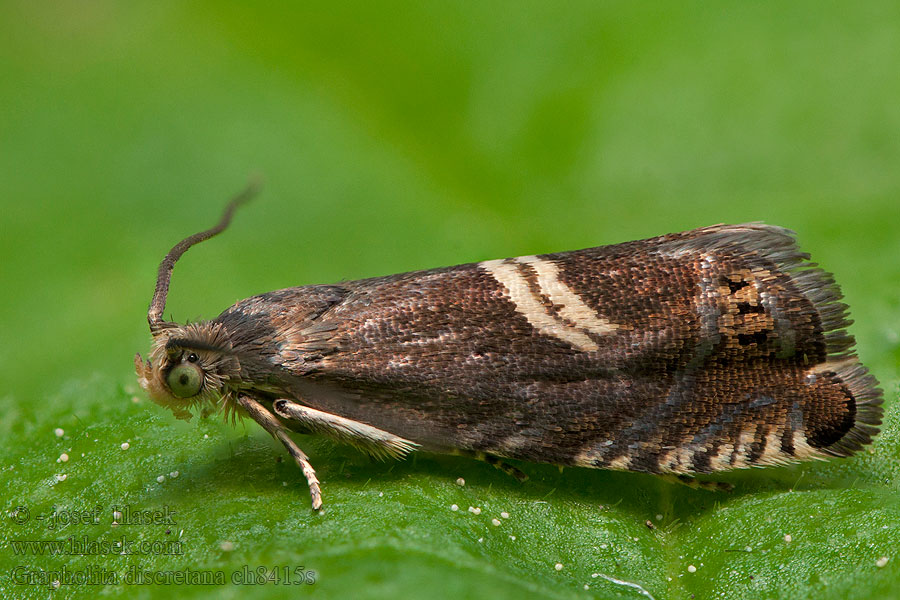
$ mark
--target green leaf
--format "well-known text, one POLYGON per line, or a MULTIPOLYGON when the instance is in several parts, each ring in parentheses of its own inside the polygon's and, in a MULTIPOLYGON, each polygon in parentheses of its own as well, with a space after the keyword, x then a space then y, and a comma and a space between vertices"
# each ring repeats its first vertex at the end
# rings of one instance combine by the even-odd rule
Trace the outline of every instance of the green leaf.
POLYGON ((236 2, 54 3, 9 0, 0 6, 0 379, 3 383, 0 425, 0 598, 138 597, 319 598, 900 598, 900 428, 897 411, 900 351, 900 243, 897 229, 900 165, 900 21, 894 1, 838 4, 573 2, 276 4, 236 2), (229 233, 186 254, 175 271, 167 315, 179 321, 213 316, 240 298, 287 286, 338 281, 443 265, 613 243, 720 222, 763 221, 796 229, 802 247, 836 277, 851 308, 859 353, 885 389, 886 421, 874 446, 852 459, 718 475, 736 487, 731 494, 695 490, 643 475, 517 463, 531 478, 522 485, 484 463, 419 453, 405 461, 379 463, 322 439, 297 436, 322 479, 326 511, 312 513, 306 483, 279 445, 250 422, 232 427, 217 419, 180 423, 138 391, 129 365, 134 352, 148 348, 145 314, 159 260, 176 240, 211 225, 226 199, 259 170, 267 182, 261 199, 241 211, 229 233), (82 575, 119 578, 119 585, 66 584, 51 592, 51 581, 82 575), (69 541, 80 554, 52 555, 30 542, 69 541), (115 507, 152 522, 125 524, 115 507), (130 555, 99 543, 129 542, 130 555))

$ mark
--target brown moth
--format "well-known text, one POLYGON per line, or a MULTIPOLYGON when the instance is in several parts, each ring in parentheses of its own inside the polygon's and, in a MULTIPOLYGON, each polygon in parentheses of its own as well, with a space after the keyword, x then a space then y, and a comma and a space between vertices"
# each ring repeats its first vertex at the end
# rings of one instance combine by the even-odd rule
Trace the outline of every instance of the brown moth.
POLYGON ((499 458, 574 466, 686 475, 852 454, 871 441, 881 421, 881 390, 854 354, 846 308, 834 279, 798 250, 790 230, 761 224, 719 225, 604 247, 482 262, 327 285, 310 285, 279 290, 240 301, 212 320, 182 325, 162 320, 173 265, 188 248, 225 230, 236 207, 253 193, 250 189, 230 203, 219 225, 177 243, 161 263, 148 318, 154 342, 148 361, 134 357, 140 383, 152 399, 185 420, 195 408, 249 416, 284 444, 308 479, 314 509, 322 505, 319 483, 308 458, 287 431, 322 434, 378 457, 402 457, 415 450, 462 454, 486 460, 521 478, 525 475, 499 458))

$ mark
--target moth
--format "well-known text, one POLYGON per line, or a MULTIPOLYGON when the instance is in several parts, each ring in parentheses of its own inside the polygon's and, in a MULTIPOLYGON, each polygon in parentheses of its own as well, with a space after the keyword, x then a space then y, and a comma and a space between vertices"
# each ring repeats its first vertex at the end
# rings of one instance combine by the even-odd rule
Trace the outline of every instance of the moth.
POLYGON ((414 451, 461 454, 485 460, 521 478, 523 473, 503 459, 682 476, 852 454, 871 441, 881 422, 882 390, 854 354, 847 311, 833 278, 800 253, 790 230, 762 224, 718 225, 643 240, 573 251, 495 260, 324 285, 308 285, 264 293, 238 302, 213 319, 181 325, 162 320, 173 267, 188 248, 225 230, 235 208, 252 194, 249 190, 231 202, 217 226, 180 241, 162 261, 148 315, 153 344, 148 361, 134 357, 139 383, 154 401, 186 420, 197 410, 250 417, 283 444, 307 477, 314 510, 322 506, 320 485, 310 461, 288 432, 322 434, 379 458, 401 458, 414 451))

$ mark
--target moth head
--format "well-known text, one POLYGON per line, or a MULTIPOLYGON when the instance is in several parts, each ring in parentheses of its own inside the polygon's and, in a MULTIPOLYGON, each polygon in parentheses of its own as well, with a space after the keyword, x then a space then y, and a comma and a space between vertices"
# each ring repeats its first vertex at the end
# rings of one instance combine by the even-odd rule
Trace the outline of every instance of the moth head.
POLYGON ((214 409, 219 398, 229 398, 228 382, 239 377, 240 363, 233 353, 227 332, 222 324, 213 322, 204 322, 169 328, 156 335, 149 359, 145 362, 139 354, 135 356, 135 366, 139 383, 154 402, 171 410, 178 419, 190 420, 193 410, 199 408, 202 415, 206 416, 214 409))
POLYGON ((177 261, 189 248, 222 232, 229 224, 235 209, 248 200, 258 191, 259 181, 254 181, 228 204, 218 224, 212 228, 185 238, 171 249, 160 264, 154 293, 148 311, 148 323, 155 342, 146 363, 139 354, 135 356, 135 367, 140 385, 155 402, 172 410, 177 418, 190 420, 192 408, 200 407, 204 416, 213 409, 217 398, 228 395, 225 382, 239 374, 240 366, 233 352, 227 332, 222 324, 213 322, 194 323, 182 326, 162 319, 172 272, 177 261))

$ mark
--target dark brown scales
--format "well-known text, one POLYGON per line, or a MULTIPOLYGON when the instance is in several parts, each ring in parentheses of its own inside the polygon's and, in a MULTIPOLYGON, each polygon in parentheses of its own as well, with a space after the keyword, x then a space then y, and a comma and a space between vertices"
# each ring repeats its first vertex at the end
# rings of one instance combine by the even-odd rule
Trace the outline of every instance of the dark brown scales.
POLYGON ((699 473, 851 454, 870 442, 881 421, 881 390, 854 355, 845 306, 834 280, 797 250, 791 231, 771 226, 750 224, 711 227, 612 246, 457 266, 323 286, 289 288, 242 300, 208 323, 157 329, 152 363, 136 362, 142 383, 155 399, 180 414, 199 399, 176 399, 166 392, 166 374, 185 352, 202 349, 207 387, 214 386, 228 407, 243 395, 273 410, 286 427, 305 427, 345 441, 348 435, 360 437, 356 446, 379 455, 384 445, 549 463, 664 473, 699 473), (208 336, 196 335, 197 328, 216 330, 221 357, 213 361, 208 336), (278 410, 279 398, 291 401, 294 412, 278 410), (293 413, 302 414, 307 424, 291 423, 293 413))
MULTIPOLYGON (((611 335, 589 334, 599 349, 585 353, 556 338, 540 334, 513 305, 496 279, 476 264, 343 283, 339 286, 294 288, 243 300, 216 319, 232 331, 266 331, 279 351, 269 358, 283 392, 312 407, 376 426, 440 452, 462 447, 535 462, 574 464, 587 452, 592 466, 605 467, 625 456, 630 470, 700 472, 807 457, 811 451, 846 456, 868 442, 880 420, 880 392, 850 352, 853 340, 845 331, 845 310, 833 280, 799 254, 789 233, 776 227, 754 226, 713 227, 636 242, 537 257, 558 265, 560 281, 618 329, 611 335), (673 449, 692 449, 690 464, 661 462, 673 449), (722 447, 738 448, 743 433, 747 448, 714 462, 722 447), (803 434, 810 449, 795 448, 795 433, 803 434), (808 381, 814 366, 816 382, 808 381), (777 433, 778 449, 770 447, 777 433)), ((519 266, 535 292, 531 267, 519 266)))

